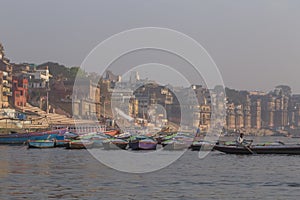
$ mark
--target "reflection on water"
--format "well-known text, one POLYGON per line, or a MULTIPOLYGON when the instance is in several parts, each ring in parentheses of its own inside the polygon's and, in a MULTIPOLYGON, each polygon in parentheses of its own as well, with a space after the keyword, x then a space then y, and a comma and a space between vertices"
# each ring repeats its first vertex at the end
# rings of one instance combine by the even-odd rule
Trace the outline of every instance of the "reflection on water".
POLYGON ((8 171, 9 173, 8 166, 9 168, 8 159, 9 161, 8 157, 8 153, 6 149, 8 147, 4 146, 0 146, 1 157, 0 168, 0 177, 1 179, 7 176, 8 176, 8 171))
POLYGON ((205 159, 199 160, 197 152, 188 151, 177 161, 171 165, 159 171, 146 174, 136 174, 122 173, 111 169, 103 165, 96 160, 85 150, 43 149, 28 149, 18 146, 0 146, 0 164, 1 168, 0 175, 0 199, 20 199, 26 197, 30 199, 54 199, 58 198, 69 199, 190 199, 239 199, 243 198, 250 199, 297 199, 300 194, 300 156, 271 155, 241 156, 224 154, 212 151, 205 159))

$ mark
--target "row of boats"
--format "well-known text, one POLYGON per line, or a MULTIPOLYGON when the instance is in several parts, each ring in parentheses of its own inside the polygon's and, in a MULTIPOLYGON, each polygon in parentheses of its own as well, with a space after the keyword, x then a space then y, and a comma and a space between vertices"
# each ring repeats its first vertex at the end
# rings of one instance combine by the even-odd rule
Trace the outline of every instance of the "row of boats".
POLYGON ((173 133, 167 133, 163 132, 155 135, 143 134, 132 134, 128 133, 118 134, 116 130, 81 134, 70 132, 66 129, 59 129, 55 130, 40 132, 35 132, 23 134, 9 134, 0 136, 0 144, 27 144, 29 148, 45 148, 64 147, 68 149, 79 149, 102 148, 106 150, 116 150, 120 149, 125 150, 131 149, 132 150, 155 150, 158 148, 162 148, 165 150, 181 150, 190 149, 194 151, 205 150, 215 150, 231 154, 300 154, 300 144, 286 144, 279 142, 264 143, 246 146, 247 145, 238 145, 234 142, 223 142, 217 141, 213 142, 200 139, 194 137, 194 134, 181 132, 173 133))
MULTIPOLYGON (((60 147, 64 147, 68 149, 83 149, 98 148, 102 148, 106 150, 119 150, 117 149, 125 150, 129 149, 134 150, 156 150, 159 146, 166 150, 182 150, 190 148, 193 150, 199 150, 204 141, 194 141, 194 137, 190 134, 186 133, 174 133, 170 135, 161 136, 136 135, 132 135, 128 133, 115 136, 110 135, 105 133, 91 133, 80 135, 69 133, 62 135, 52 135, 45 139, 33 140, 31 139, 27 141, 28 148, 43 148, 60 147)), ((212 145, 214 144, 206 142, 207 144, 212 145)))
POLYGON ((190 148, 193 150, 199 150, 204 143, 208 145, 214 145, 214 143, 206 142, 199 140, 195 140, 194 135, 190 133, 184 133, 180 132, 176 133, 162 133, 153 135, 149 134, 137 134, 139 133, 132 134, 128 133, 118 134, 116 130, 81 134, 69 132, 65 129, 58 129, 50 131, 36 132, 23 134, 13 133, 15 134, 0 135, 0 144, 27 144, 29 148, 45 148, 64 147, 70 149, 104 148, 106 150, 117 149, 146 150, 156 150, 159 144, 164 150, 182 150, 190 148))

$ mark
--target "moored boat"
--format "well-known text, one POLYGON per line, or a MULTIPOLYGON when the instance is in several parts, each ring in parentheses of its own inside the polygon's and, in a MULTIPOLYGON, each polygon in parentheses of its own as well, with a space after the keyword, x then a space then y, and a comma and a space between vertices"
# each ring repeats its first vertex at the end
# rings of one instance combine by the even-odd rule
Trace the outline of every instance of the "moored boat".
POLYGON ((110 131, 105 131, 104 133, 111 136, 115 136, 120 133, 119 132, 118 130, 108 130, 110 131))
POLYGON ((73 140, 69 142, 66 148, 69 149, 85 149, 92 148, 93 146, 93 141, 85 140, 73 140))
POLYGON ((53 140, 29 140, 28 143, 28 148, 54 148, 55 146, 55 141, 53 140))
POLYGON ((0 135, 0 144, 23 144, 27 142, 29 140, 42 140, 49 139, 49 135, 51 135, 50 138, 54 137, 57 135, 63 135, 66 131, 66 129, 56 129, 58 130, 44 131, 37 132, 23 133, 16 133, 10 134, 0 135))
POLYGON ((61 135, 63 136, 56 136, 54 139, 55 143, 55 147, 66 147, 68 143, 70 140, 69 139, 65 139, 65 136, 61 135))
POLYGON ((115 138, 113 139, 108 139, 104 141, 103 142, 103 146, 105 150, 118 150, 122 149, 125 150, 128 144, 129 143, 125 140, 115 138))
POLYGON ((190 144, 182 141, 174 140, 170 140, 162 142, 163 149, 166 150, 180 150, 189 149, 187 148, 191 145, 190 144))
POLYGON ((157 142, 152 139, 142 139, 144 140, 140 140, 138 144, 138 149, 143 150, 156 150, 157 144, 157 142))
POLYGON ((247 147, 249 146, 236 146, 218 145, 214 146, 214 149, 228 154, 289 154, 300 155, 300 146, 299 144, 295 144, 293 145, 254 145, 247 147))
POLYGON ((140 136, 134 136, 130 138, 129 143, 129 148, 131 148, 133 150, 156 150, 157 145, 157 141, 156 141, 149 137, 142 135, 138 135, 140 136))

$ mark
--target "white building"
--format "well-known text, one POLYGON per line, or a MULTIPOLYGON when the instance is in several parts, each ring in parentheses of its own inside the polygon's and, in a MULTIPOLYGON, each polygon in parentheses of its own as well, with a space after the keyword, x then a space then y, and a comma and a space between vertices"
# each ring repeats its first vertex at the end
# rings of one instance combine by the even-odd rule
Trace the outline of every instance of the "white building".
POLYGON ((28 72, 27 74, 29 77, 29 88, 47 88, 49 85, 49 81, 50 77, 52 77, 49 72, 48 67, 45 69, 35 70, 31 72, 28 72))

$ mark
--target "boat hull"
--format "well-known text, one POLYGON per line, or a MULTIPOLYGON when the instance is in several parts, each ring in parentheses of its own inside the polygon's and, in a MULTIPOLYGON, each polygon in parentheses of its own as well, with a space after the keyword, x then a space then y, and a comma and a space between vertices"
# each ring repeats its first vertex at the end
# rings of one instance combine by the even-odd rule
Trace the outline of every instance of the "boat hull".
POLYGON ((16 133, 12 134, 0 135, 0 144, 23 144, 27 142, 29 140, 42 140, 51 139, 57 136, 57 135, 61 135, 65 133, 66 131, 66 129, 60 129, 62 130, 57 130, 40 132, 22 133, 16 133))
POLYGON ((125 142, 113 142, 109 141, 111 142, 103 142, 103 146, 105 150, 121 150, 119 149, 125 150, 127 146, 127 143, 125 142))
POLYGON ((93 142, 91 141, 70 141, 67 146, 66 148, 69 149, 88 149, 93 147, 93 142))
POLYGON ((130 142, 129 143, 129 148, 131 148, 133 150, 156 150, 157 144, 157 142, 141 141, 132 141, 130 142))
POLYGON ((189 145, 190 144, 175 142, 171 143, 165 144, 163 142, 162 146, 163 144, 163 149, 166 150, 181 150, 188 149, 189 145))
POLYGON ((279 146, 255 146, 247 148, 248 147, 236 146, 229 146, 221 145, 217 145, 213 148, 216 150, 229 154, 285 154, 300 155, 300 145, 288 145, 290 146, 285 145, 279 146))
POLYGON ((41 141, 37 141, 33 140, 34 141, 28 141, 28 148, 54 148, 55 146, 55 142, 50 140, 41 141))
POLYGON ((157 144, 156 142, 149 142, 139 141, 139 144, 138 145, 140 150, 156 150, 157 144))

